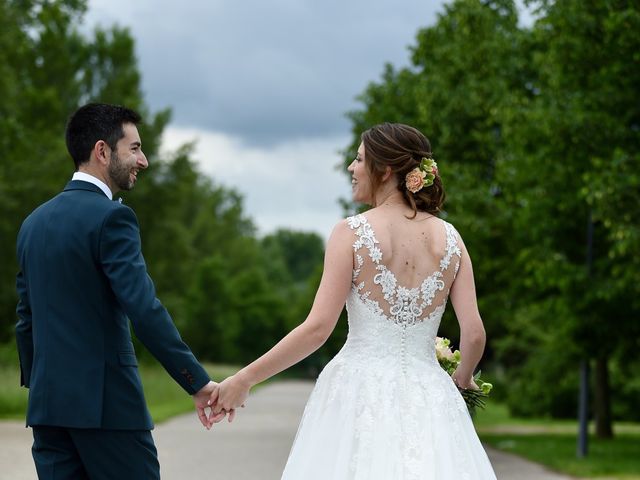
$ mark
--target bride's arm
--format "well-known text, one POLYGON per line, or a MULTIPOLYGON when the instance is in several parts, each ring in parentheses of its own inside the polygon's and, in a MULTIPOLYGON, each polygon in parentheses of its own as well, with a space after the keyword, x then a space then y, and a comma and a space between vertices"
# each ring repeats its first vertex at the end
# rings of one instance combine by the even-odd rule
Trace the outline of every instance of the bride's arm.
POLYGON ((353 262, 352 245, 353 236, 346 222, 342 221, 334 229, 327 243, 322 278, 312 307, 306 320, 288 334, 270 350, 255 361, 221 383, 212 397, 213 412, 218 413, 222 410, 231 410, 243 404, 251 387, 290 367, 308 356, 324 344, 334 329, 351 287, 353 262))
POLYGON ((461 253, 460 268, 451 289, 450 296, 461 330, 460 350, 461 356, 461 363, 453 374, 453 379, 460 388, 477 388, 473 379, 473 373, 483 354, 485 345, 486 337, 484 326, 478 308, 471 259, 462 241, 460 240, 461 253))

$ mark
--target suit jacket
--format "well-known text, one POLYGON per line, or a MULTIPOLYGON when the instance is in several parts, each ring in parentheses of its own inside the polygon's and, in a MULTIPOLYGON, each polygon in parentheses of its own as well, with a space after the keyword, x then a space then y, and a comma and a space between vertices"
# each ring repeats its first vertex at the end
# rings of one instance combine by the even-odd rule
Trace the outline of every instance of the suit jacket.
POLYGON ((18 304, 16 334, 21 370, 21 383, 30 389, 26 425, 43 425, 84 428, 149 430, 154 427, 145 402, 129 327, 131 322, 135 334, 186 392, 194 394, 209 381, 208 375, 182 340, 167 311, 157 298, 142 255, 138 224, 135 214, 129 207, 110 200, 96 185, 76 180, 68 183, 64 191, 39 207, 24 221, 18 236, 17 253, 20 270, 17 277, 18 304))

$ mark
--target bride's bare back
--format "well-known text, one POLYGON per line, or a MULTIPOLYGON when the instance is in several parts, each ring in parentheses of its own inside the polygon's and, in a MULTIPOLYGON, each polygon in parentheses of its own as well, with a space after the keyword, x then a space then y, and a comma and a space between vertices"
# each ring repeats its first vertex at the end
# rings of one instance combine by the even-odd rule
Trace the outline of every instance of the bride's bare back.
POLYGON ((353 262, 354 266, 354 286, 366 302, 375 302, 386 316, 396 323, 414 324, 428 317, 438 308, 444 309, 449 292, 458 271, 461 253, 458 243, 458 234, 452 226, 429 214, 420 213, 414 218, 407 218, 408 209, 381 206, 350 220, 352 228, 356 230, 357 240, 354 244, 353 262))

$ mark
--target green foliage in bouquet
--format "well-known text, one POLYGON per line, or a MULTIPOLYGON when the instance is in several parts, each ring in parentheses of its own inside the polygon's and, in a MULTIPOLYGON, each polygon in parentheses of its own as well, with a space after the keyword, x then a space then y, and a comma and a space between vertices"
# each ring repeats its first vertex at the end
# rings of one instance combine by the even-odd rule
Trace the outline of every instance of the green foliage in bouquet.
MULTIPOLYGON (((480 370, 473 378, 479 389, 459 389, 464 400, 471 415, 475 414, 476 408, 485 408, 485 401, 493 387, 491 383, 483 381, 480 377, 480 370)), ((437 359, 440 365, 448 374, 452 375, 460 363, 461 359, 461 354, 459 350, 452 351, 450 347, 450 340, 443 337, 436 337, 436 353, 437 359)))

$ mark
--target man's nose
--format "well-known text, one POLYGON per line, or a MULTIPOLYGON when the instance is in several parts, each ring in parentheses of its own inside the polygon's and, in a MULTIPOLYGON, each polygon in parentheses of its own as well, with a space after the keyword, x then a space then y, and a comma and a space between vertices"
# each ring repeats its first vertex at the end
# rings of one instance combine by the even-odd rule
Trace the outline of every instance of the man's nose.
POLYGON ((137 163, 140 168, 145 169, 148 167, 148 161, 144 153, 141 151, 139 157, 138 155, 137 163))

